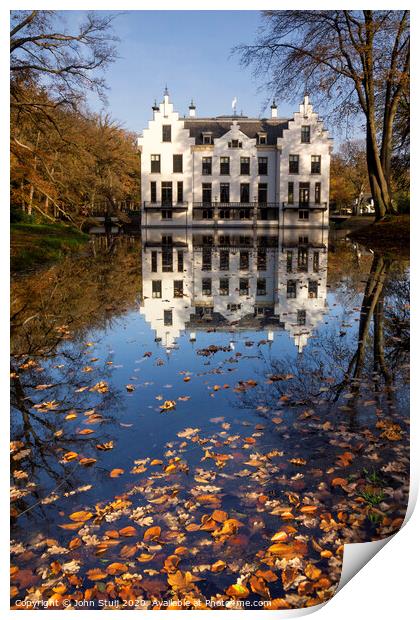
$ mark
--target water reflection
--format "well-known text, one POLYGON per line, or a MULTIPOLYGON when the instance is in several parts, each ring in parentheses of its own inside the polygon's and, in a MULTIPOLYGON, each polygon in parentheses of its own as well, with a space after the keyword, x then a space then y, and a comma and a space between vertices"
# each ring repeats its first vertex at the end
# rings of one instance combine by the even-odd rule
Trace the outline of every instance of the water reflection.
POLYGON ((121 605, 125 599, 155 601, 192 596, 203 607, 211 597, 237 605, 234 586, 242 577, 247 600, 273 599, 280 608, 309 606, 329 599, 339 581, 343 543, 379 539, 398 530, 403 520, 408 493, 408 396, 409 292, 407 266, 391 256, 374 253, 346 240, 331 243, 321 229, 262 231, 149 229, 142 239, 108 235, 93 238, 89 255, 62 262, 42 273, 12 283, 12 507, 13 599, 56 601, 105 600, 121 605))
POLYGON ((143 291, 141 311, 155 333, 155 339, 167 348, 173 347, 182 332, 186 331, 193 342, 198 331, 230 331, 253 330, 262 332, 262 337, 272 342, 277 332, 286 330, 301 353, 326 311, 328 247, 327 231, 322 229, 304 230, 288 229, 272 232, 245 232, 219 228, 213 233, 190 230, 146 230, 142 253, 142 269, 143 291))

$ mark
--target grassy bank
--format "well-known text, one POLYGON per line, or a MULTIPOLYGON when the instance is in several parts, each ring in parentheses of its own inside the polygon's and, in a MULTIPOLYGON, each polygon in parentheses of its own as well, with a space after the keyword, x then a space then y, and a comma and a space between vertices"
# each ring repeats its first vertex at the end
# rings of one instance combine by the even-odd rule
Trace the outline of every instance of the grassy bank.
POLYGON ((355 230, 349 234, 352 239, 366 246, 375 251, 386 253, 386 252, 397 253, 403 257, 409 257, 410 243, 410 220, 409 215, 399 215, 380 222, 374 223, 355 230))
POLYGON ((59 223, 34 223, 19 222, 11 224, 11 272, 15 273, 32 270, 60 259, 66 254, 79 251, 87 242, 89 238, 87 234, 82 233, 75 228, 59 223))

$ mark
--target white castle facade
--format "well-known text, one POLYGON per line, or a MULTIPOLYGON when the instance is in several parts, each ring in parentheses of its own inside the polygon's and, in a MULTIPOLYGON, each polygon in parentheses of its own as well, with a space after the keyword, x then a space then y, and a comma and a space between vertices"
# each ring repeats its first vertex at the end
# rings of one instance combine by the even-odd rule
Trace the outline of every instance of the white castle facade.
POLYGON ((189 105, 189 117, 180 117, 170 100, 166 90, 161 104, 153 106, 153 118, 138 141, 141 158, 141 227, 174 226, 190 227, 225 226, 328 227, 330 157, 332 142, 321 120, 306 96, 293 118, 280 118, 274 101, 271 107, 271 118, 261 119, 234 115, 209 118, 198 118, 194 104, 189 105))

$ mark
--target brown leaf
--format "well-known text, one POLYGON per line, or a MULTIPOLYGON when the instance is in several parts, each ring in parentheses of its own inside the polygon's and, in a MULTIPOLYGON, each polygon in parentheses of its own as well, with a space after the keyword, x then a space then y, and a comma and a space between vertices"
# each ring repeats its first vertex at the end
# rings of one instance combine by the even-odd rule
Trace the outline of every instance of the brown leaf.
POLYGON ((108 574, 113 575, 119 575, 125 572, 127 572, 128 568, 128 566, 124 564, 117 562, 115 562, 108 565, 106 569, 108 574))
POLYGON ((111 470, 110 475, 111 478, 116 478, 123 474, 124 474, 124 469, 118 468, 114 468, 116 469, 111 470))
POLYGON ((137 529, 132 526, 127 526, 127 527, 120 529, 119 532, 120 536, 127 537, 135 536, 137 533, 137 529))
POLYGON ((100 568, 95 568, 88 570, 86 574, 89 580, 94 581, 98 581, 107 578, 107 573, 105 572, 100 568))

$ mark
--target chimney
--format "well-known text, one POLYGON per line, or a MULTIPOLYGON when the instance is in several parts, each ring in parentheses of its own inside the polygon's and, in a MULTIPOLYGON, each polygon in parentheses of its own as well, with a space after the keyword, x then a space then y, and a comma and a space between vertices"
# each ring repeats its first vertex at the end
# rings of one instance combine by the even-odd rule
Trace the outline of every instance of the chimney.
POLYGON ((191 102, 189 106, 189 116, 191 117, 195 117, 196 115, 196 107, 192 99, 191 102))
POLYGON ((277 118, 278 116, 278 110, 277 105, 275 100, 273 100, 271 107, 271 118, 277 118))

